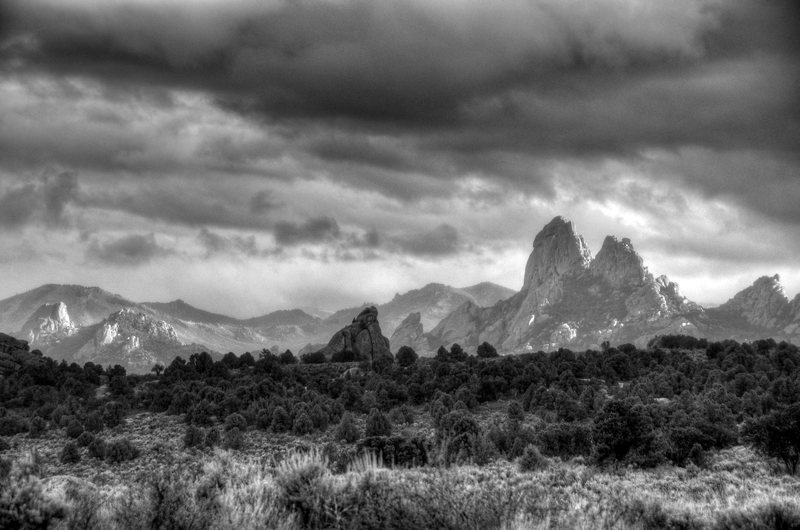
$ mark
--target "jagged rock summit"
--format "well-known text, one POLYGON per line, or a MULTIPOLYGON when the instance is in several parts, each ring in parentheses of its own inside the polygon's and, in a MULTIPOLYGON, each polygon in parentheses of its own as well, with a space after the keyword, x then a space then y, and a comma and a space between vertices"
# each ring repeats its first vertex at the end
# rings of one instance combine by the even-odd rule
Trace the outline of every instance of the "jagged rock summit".
POLYGON ((320 351, 328 358, 339 352, 350 351, 363 358, 374 361, 387 356, 391 357, 390 342, 382 333, 378 320, 378 310, 373 305, 364 309, 353 319, 352 323, 334 334, 325 348, 320 351))
POLYGON ((767 329, 787 326, 792 318, 793 308, 780 283, 780 276, 776 274, 772 276, 763 276, 757 279, 751 286, 744 289, 718 308, 721 311, 738 314, 750 325, 767 329))
POLYGON ((412 312, 404 319, 391 336, 390 343, 395 345, 396 350, 403 346, 408 346, 417 351, 426 351, 428 348, 427 340, 424 336, 424 328, 421 319, 421 312, 412 312))
POLYGON ((701 308, 682 297, 678 286, 665 277, 654 278, 644 265, 629 239, 608 236, 594 259, 583 238, 575 232, 573 223, 556 216, 534 238, 532 251, 526 265, 523 286, 519 293, 488 308, 465 304, 442 321, 426 336, 432 349, 455 342, 467 347, 475 347, 484 340, 497 345, 505 352, 554 349, 563 346, 578 348, 596 347, 605 340, 644 343, 655 333, 692 332, 697 326, 688 316, 698 312, 701 308))
POLYGON ((76 333, 78 328, 72 321, 68 312, 67 306, 63 301, 50 304, 43 304, 36 310, 22 327, 20 335, 26 337, 30 344, 36 347, 49 346, 76 333))

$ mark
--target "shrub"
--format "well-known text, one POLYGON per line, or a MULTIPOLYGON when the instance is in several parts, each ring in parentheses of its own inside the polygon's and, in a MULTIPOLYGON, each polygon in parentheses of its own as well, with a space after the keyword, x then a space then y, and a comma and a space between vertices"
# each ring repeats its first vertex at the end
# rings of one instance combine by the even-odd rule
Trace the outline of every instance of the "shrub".
POLYGON ((120 439, 113 440, 107 444, 105 455, 106 460, 111 463, 118 463, 137 458, 140 454, 140 450, 126 438, 118 438, 120 439))
POLYGON ((245 418, 240 414, 236 413, 232 413, 226 417, 224 427, 226 431, 236 428, 243 433, 247 428, 247 422, 245 418))
POLYGON ((271 429, 275 432, 286 432, 292 428, 292 422, 286 409, 278 405, 273 411, 271 429))
POLYGON ((325 504, 326 500, 331 497, 328 479, 329 473, 325 460, 319 452, 314 451, 307 453, 292 453, 277 467, 275 477, 279 501, 284 507, 298 515, 302 528, 312 528, 328 526, 324 524, 325 504))
POLYGON ((517 422, 520 422, 524 420, 524 413, 523 409, 521 405, 518 401, 513 401, 509 403, 507 410, 507 415, 509 420, 517 422))
POLYGON ((307 353, 301 356, 301 362, 305 364, 321 364, 326 362, 326 357, 322 351, 313 352, 307 353))
POLYGON ((498 357, 498 353, 495 347, 487 342, 484 342, 478 346, 476 353, 479 358, 489 358, 498 357))
POLYGON ((366 421, 365 436, 369 437, 378 436, 391 436, 392 427, 391 423, 387 417, 376 408, 373 408, 370 412, 366 421))
POLYGON ((303 435, 311 433, 314 429, 314 425, 311 419, 308 414, 305 410, 301 410, 295 417, 292 426, 292 430, 293 434, 299 435, 303 435))
POLYGON ((17 529, 42 529, 54 527, 56 520, 64 518, 67 507, 44 493, 42 483, 35 475, 36 463, 30 459, 19 459, 9 466, 0 466, 7 467, 6 472, 0 473, 0 528, 17 529))
POLYGON ((72 420, 68 425, 66 429, 66 435, 70 438, 76 439, 84 432, 84 428, 80 422, 76 420, 72 420))
POLYGON ((731 529, 737 530, 754 529, 787 529, 800 528, 800 508, 796 505, 774 502, 746 510, 737 510, 722 514, 713 526, 714 530, 731 529))
POLYGON ((311 420, 315 429, 323 431, 327 429, 329 421, 329 416, 323 409, 319 403, 316 403, 312 409, 310 415, 311 420))
POLYGON ((396 355, 396 360, 398 364, 402 367, 406 367, 411 366, 416 363, 418 358, 418 354, 410 347, 406 346, 401 346, 396 355))
POLYGON ((706 459, 705 452, 703 448, 700 444, 695 443, 692 447, 689 453, 688 458, 692 463, 698 467, 704 467, 706 463, 706 459))
POLYGON ((415 437, 413 438, 406 438, 402 436, 376 436, 374 437, 368 437, 361 441, 358 445, 359 452, 370 452, 381 459, 384 464, 394 466, 410 467, 417 466, 425 466, 428 462, 428 456, 423 439, 415 437))
POLYGON ((61 463, 67 464, 76 463, 80 461, 80 452, 78 447, 75 442, 68 442, 63 448, 60 454, 59 459, 61 463))
POLYGON ((775 411, 758 419, 747 422, 743 429, 743 438, 757 450, 763 454, 780 459, 783 463, 788 473, 795 474, 800 460, 800 402, 775 411))
POLYGON ((28 426, 24 420, 13 414, 8 413, 6 416, 0 417, 0 436, 11 436, 28 431, 28 426))
POLYGON ((100 437, 96 437, 88 446, 88 454, 92 457, 98 459, 104 459, 106 454, 107 445, 104 439, 100 437))
POLYGON ((32 438, 38 438, 46 431, 47 427, 47 423, 42 417, 38 416, 34 416, 30 421, 29 428, 29 436, 32 438))
POLYGON ((124 402, 116 401, 112 401, 105 404, 103 411, 103 421, 105 425, 112 428, 123 423, 128 410, 127 406, 124 402))
POLYGON ((549 456, 557 456, 563 459, 567 459, 576 456, 589 456, 593 450, 591 426, 587 424, 568 422, 545 424, 538 433, 538 443, 542 452, 549 456))
POLYGON ((185 432, 184 439, 184 444, 186 448, 191 448, 201 446, 204 444, 205 439, 205 435, 204 431, 200 428, 194 425, 188 425, 185 432))
POLYGON ((87 431, 85 431, 77 438, 76 442, 79 447, 87 447, 94 441, 95 437, 93 434, 87 431))
POLYGON ((224 446, 226 449, 239 450, 243 448, 244 444, 244 437, 242 432, 238 427, 234 427, 230 429, 225 431, 224 438, 224 446))
POLYGON ((541 454, 536 446, 531 444, 526 447, 523 452, 518 461, 518 467, 521 472, 531 472, 540 470, 545 468, 549 465, 547 459, 543 456, 541 454))
POLYGON ((10 449, 10 445, 9 444, 4 437, 0 437, 0 452, 2 452, 6 451, 10 449))
POLYGON ((291 351, 287 349, 287 350, 282 353, 279 357, 279 362, 284 365, 297 364, 298 360, 291 351))
POLYGON ((205 398, 188 410, 186 419, 187 423, 193 423, 199 425, 210 425, 212 422, 211 418, 212 416, 212 408, 210 403, 205 398))
POLYGON ((348 412, 345 412, 342 417, 335 431, 335 436, 336 440, 342 440, 348 443, 352 443, 358 440, 360 436, 359 431, 355 423, 352 413, 348 412))
POLYGON ((84 426, 86 431, 95 432, 99 432, 103 430, 104 426, 102 414, 100 411, 94 411, 87 416, 84 426))
POLYGON ((478 404, 477 397, 475 393, 472 389, 465 385, 459 388, 456 393, 454 398, 456 401, 460 401, 469 409, 474 409, 478 404))
POLYGON ((205 447, 211 448, 219 446, 221 443, 221 434, 218 428, 215 427, 208 430, 205 435, 204 443, 205 447))
POLYGON ((402 405, 391 410, 389 414, 389 419, 394 425, 401 424, 405 424, 409 425, 414 423, 415 419, 414 412, 410 407, 406 405, 402 405))
POLYGON ((65 416, 69 414, 69 410, 63 405, 59 405, 53 409, 50 415, 50 419, 52 420, 55 425, 60 425, 62 416, 65 416))
POLYGON ((443 415, 436 429, 436 440, 442 451, 443 463, 447 465, 453 463, 474 461, 478 441, 481 434, 479 427, 474 418, 466 411, 456 410, 443 415))

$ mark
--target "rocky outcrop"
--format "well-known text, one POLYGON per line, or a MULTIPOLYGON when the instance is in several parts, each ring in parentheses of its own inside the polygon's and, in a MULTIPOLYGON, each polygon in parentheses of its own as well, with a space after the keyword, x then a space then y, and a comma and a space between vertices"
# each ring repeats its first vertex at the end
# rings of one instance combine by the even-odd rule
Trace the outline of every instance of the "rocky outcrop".
POLYGON ((20 334, 26 337, 30 344, 36 347, 46 347, 74 334, 78 329, 71 319, 64 302, 59 301, 51 304, 44 304, 37 309, 23 326, 20 334))
POLYGON ((535 237, 533 243, 533 249, 526 265, 523 287, 523 291, 534 293, 538 296, 538 301, 543 303, 556 297, 559 290, 562 277, 575 271, 587 268, 591 260, 591 254, 583 238, 575 233, 572 223, 559 216, 550 221, 535 237))
POLYGON ((472 349, 485 340, 496 345, 505 353, 535 350, 548 350, 566 347, 577 349, 595 347, 604 341, 645 343, 653 332, 678 329, 689 333, 697 329, 693 320, 702 309, 681 296, 678 286, 665 277, 654 278, 644 265, 629 239, 608 236, 594 259, 582 237, 575 233, 573 224, 557 216, 534 237, 533 249, 526 266, 523 288, 519 293, 488 308, 465 304, 449 315, 426 336, 431 350, 455 342, 472 349))
POLYGON ((357 317, 353 319, 352 323, 334 334, 325 348, 320 351, 328 358, 339 352, 350 351, 363 358, 374 361, 384 357, 391 357, 390 342, 382 333, 378 320, 378 310, 374 307, 368 307, 359 313, 357 317))
POLYGON ((784 331, 789 339, 791 339, 795 344, 800 342, 800 293, 792 300, 790 307, 790 312, 791 318, 788 324, 785 326, 784 331))
POLYGON ((792 307, 780 283, 780 278, 777 274, 771 277, 765 276, 759 278, 749 287, 739 292, 727 302, 717 308, 721 312, 739 315, 749 324, 758 328, 769 329, 783 328, 792 321, 792 307))
POLYGON ((605 279, 614 289, 636 287, 643 284, 647 274, 642 259, 635 251, 629 238, 624 238, 620 241, 616 237, 608 235, 605 239, 601 249, 591 263, 590 270, 595 274, 605 279))
POLYGON ((401 347, 406 346, 410 347, 416 351, 427 351, 428 347, 427 340, 424 336, 424 329, 421 320, 421 314, 418 312, 413 312, 408 315, 395 330, 391 337, 390 342, 394 347, 396 352, 401 347))
POLYGON ((134 309, 126 308, 115 312, 99 324, 85 328, 74 337, 66 341, 64 345, 52 349, 56 356, 68 357, 80 363, 90 361, 103 364, 119 364, 134 372, 147 372, 156 363, 167 364, 177 355, 185 356, 201 351, 195 347, 190 349, 179 341, 173 326, 134 309), (66 349, 72 345, 71 351, 66 349))
POLYGON ((0 376, 6 377, 11 375, 28 365, 39 366, 43 361, 42 356, 37 350, 31 351, 27 341, 21 340, 6 334, 0 333, 0 376))

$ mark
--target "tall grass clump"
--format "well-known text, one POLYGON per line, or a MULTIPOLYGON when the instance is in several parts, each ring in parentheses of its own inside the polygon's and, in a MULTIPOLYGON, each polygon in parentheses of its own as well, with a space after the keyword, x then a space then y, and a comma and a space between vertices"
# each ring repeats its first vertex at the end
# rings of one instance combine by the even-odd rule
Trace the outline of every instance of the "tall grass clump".
POLYGON ((48 528, 65 515, 66 508, 64 504, 45 495, 42 483, 38 476, 38 456, 34 453, 30 453, 10 464, 0 465, 0 528, 48 528))
POLYGON ((297 515, 303 527, 320 527, 325 520, 325 503, 332 495, 331 483, 329 479, 330 475, 325 458, 319 451, 313 450, 305 453, 298 452, 291 453, 277 466, 274 479, 278 494, 278 500, 285 508, 297 515))

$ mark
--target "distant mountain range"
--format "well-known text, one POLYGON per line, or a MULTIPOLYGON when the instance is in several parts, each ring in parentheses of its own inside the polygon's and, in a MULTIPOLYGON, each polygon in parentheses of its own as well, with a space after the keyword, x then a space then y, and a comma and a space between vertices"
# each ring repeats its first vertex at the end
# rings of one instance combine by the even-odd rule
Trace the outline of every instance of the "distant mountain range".
MULTIPOLYGON (((340 310, 322 319, 299 309, 283 310, 248 319, 238 319, 196 308, 181 300, 164 303, 154 302, 137 303, 95 287, 49 284, 0 301, 0 330, 30 342, 31 346, 54 358, 82 363, 89 361, 105 364, 120 364, 133 371, 147 371, 156 363, 168 364, 176 355, 186 356, 203 350, 215 353, 291 349, 296 353, 321 349, 334 333, 352 322, 353 318, 371 304, 340 310)), ((425 314, 424 321, 432 327, 463 303, 490 305, 505 297, 513 295, 514 291, 495 284, 482 283, 464 288, 456 288, 440 284, 430 284, 420 289, 397 295, 388 303, 377 305, 384 331, 390 334, 410 312, 425 314)))
POLYGON ((28 341, 32 347, 54 358, 83 363, 121 364, 133 371, 147 371, 156 363, 168 364, 174 357, 204 350, 213 353, 292 349, 297 354, 321 349, 367 307, 376 306, 381 327, 394 351, 407 344, 424 355, 457 342, 470 351, 486 340, 504 353, 558 349, 564 347, 578 350, 628 342, 642 346, 655 335, 684 334, 715 339, 749 340, 768 337, 800 343, 800 294, 790 301, 783 291, 778 276, 764 276, 720 306, 706 309, 682 296, 677 285, 664 276, 651 275, 629 240, 608 236, 595 257, 569 221, 557 216, 538 233, 525 269, 524 284, 519 292, 488 282, 460 289, 435 283, 401 294, 384 304, 370 303, 329 313, 297 309, 283 310, 248 319, 238 319, 193 307, 180 299, 166 303, 137 303, 95 287, 49 284, 0 301, 0 331, 28 341))

